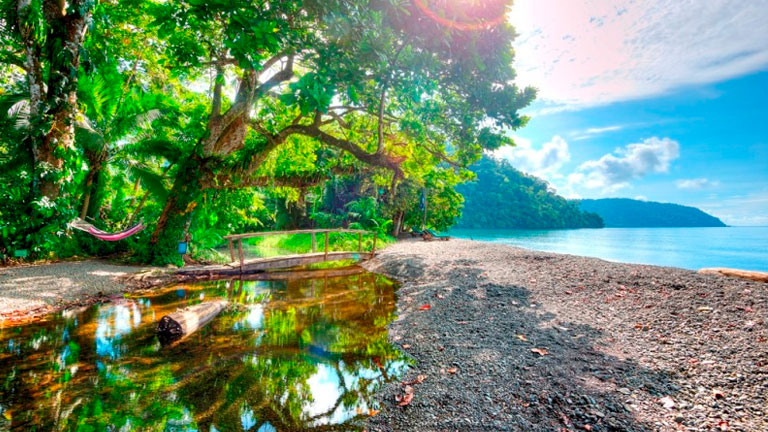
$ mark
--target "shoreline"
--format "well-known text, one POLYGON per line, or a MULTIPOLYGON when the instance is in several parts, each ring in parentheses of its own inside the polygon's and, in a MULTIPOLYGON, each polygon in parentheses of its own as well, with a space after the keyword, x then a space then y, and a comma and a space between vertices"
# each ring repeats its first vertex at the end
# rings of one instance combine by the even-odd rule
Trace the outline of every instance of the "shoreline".
POLYGON ((398 319, 390 325, 390 341, 416 360, 416 366, 403 379, 407 382, 425 376, 422 383, 413 384, 413 401, 409 406, 399 407, 393 398, 405 388, 399 383, 390 383, 380 392, 381 412, 369 421, 367 430, 607 430, 640 431, 663 430, 768 430, 768 327, 765 317, 768 306, 768 287, 763 283, 703 274, 679 268, 609 262, 595 258, 535 251, 496 243, 454 239, 449 242, 402 241, 384 250, 363 267, 399 280, 398 319))
POLYGON ((704 268, 723 267, 768 273, 768 227, 748 227, 625 228, 525 230, 507 229, 459 229, 448 232, 461 239, 499 243, 545 252, 571 254, 578 256, 588 256, 620 263, 674 267, 697 271, 704 268))
POLYGON ((162 280, 163 269, 146 266, 138 266, 97 259, 78 260, 49 263, 0 267, 0 326, 16 326, 40 319, 45 319, 52 314, 67 308, 86 306, 102 301, 107 301, 123 294, 162 280))
MULTIPOLYGON (((531 250, 497 243, 456 239, 445 242, 427 242, 415 238, 392 244, 361 266, 399 281, 397 319, 389 325, 389 340, 417 362, 402 379, 413 387, 413 402, 401 408, 395 398, 406 390, 398 381, 386 385, 376 394, 382 410, 367 422, 368 431, 427 430, 591 430, 595 431, 712 430, 752 431, 768 429, 768 284, 669 267, 619 263, 588 257, 531 250)), ((22 281, 20 300, 43 304, 21 319, 2 313, 2 318, 14 326, 64 308, 111 300, 137 289, 153 289, 178 279, 166 269, 119 265, 103 261, 89 260, 0 269, 0 285, 6 298, 8 285, 22 281), (33 297, 50 291, 52 283, 57 291, 45 298, 33 297), (50 301, 61 294, 64 301, 50 301)))

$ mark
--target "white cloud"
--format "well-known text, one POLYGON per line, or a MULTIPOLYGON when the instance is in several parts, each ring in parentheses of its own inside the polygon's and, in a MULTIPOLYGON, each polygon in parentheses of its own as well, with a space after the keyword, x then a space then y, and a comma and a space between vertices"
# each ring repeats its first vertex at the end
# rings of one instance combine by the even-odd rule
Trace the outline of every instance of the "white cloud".
POLYGON ((768 68, 768 32, 764 29, 768 18, 768 0, 733 1, 729 0, 646 0, 591 0, 575 2, 556 0, 516 0, 509 17, 520 35, 515 44, 518 83, 538 87, 543 113, 660 95, 683 86, 715 82, 768 68))
POLYGON ((595 127, 586 129, 585 132, 587 134, 593 134, 591 135, 601 134, 606 132, 615 131, 622 129, 622 126, 618 125, 613 125, 615 126, 599 127, 595 127))
POLYGON ((696 178, 692 179, 681 179, 676 181, 676 186, 680 189, 700 189, 719 186, 719 181, 715 181, 704 178, 696 178))
POLYGON ((648 200, 647 196, 642 195, 638 195, 634 197, 635 200, 644 201, 649 201, 649 198, 648 200))
POLYGON ((611 125, 613 126, 598 127, 594 127, 572 132, 570 134, 574 140, 583 140, 595 137, 595 136, 610 132, 619 131, 625 127, 622 125, 611 125))
POLYGON ((568 176, 569 185, 579 185, 591 189, 601 189, 605 192, 613 192, 628 187, 630 180, 637 179, 653 173, 667 173, 671 162, 679 157, 679 143, 669 138, 662 138, 652 137, 644 140, 640 143, 634 143, 615 150, 614 153, 604 155, 600 159, 587 161, 581 164, 575 172, 568 176))
POLYGON ((556 135, 548 142, 544 144, 539 148, 534 148, 530 140, 520 137, 514 137, 516 146, 506 146, 496 150, 492 154, 495 158, 499 158, 507 160, 516 168, 522 171, 550 180, 562 177, 559 171, 565 163, 569 162, 571 157, 567 141, 561 137, 556 135))

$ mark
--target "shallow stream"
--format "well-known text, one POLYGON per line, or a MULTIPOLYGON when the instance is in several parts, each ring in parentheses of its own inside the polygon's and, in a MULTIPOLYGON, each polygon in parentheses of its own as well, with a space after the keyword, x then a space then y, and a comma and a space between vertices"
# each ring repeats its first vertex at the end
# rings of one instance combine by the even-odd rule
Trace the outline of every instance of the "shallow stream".
POLYGON ((334 270, 274 274, 267 280, 219 280, 172 286, 82 309, 63 312, 44 322, 0 330, 0 430, 229 431, 357 430, 368 416, 375 415, 377 408, 373 395, 383 383, 398 378, 409 364, 406 357, 387 342, 387 324, 394 320, 396 284, 384 277, 353 267, 341 272, 334 270), (215 299, 228 299, 231 305, 201 329, 171 347, 162 347, 155 334, 156 321, 179 308, 215 299))

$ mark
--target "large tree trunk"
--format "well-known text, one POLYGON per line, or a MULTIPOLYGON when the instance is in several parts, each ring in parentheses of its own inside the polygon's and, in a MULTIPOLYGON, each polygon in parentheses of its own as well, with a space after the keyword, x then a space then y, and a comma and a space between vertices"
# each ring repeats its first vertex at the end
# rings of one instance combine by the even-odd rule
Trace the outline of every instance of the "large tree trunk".
POLYGON ((30 91, 30 135, 32 142, 38 191, 41 195, 50 199, 56 199, 61 194, 61 184, 71 179, 71 173, 65 165, 66 154, 74 148, 74 119, 77 107, 77 87, 80 59, 80 52, 90 18, 93 5, 89 0, 71 0, 67 6, 62 0, 49 0, 42 3, 42 11, 33 10, 41 4, 28 0, 18 0, 16 4, 19 19, 18 24, 25 49, 25 68, 30 91), (38 35, 40 30, 32 16, 42 12, 49 29, 44 42, 38 35), (44 69, 48 66, 47 83, 44 82, 44 69))
POLYGON ((402 224, 404 216, 404 212, 402 211, 398 211, 395 215, 393 223, 393 235, 396 239, 400 234, 402 229, 402 224))
POLYGON ((173 186, 151 237, 145 261, 160 265, 172 263, 181 263, 180 259, 176 252, 178 242, 182 239, 187 218, 197 204, 202 191, 201 180, 207 168, 205 162, 197 157, 190 157, 180 165, 173 186))
POLYGON ((95 155, 91 153, 87 153, 86 156, 89 160, 89 164, 90 168, 86 178, 85 188, 84 189, 82 206, 80 216, 81 219, 85 219, 89 215, 93 213, 91 210, 93 206, 92 201, 92 197, 95 193, 98 185, 98 180, 101 173, 105 156, 104 154, 95 155))

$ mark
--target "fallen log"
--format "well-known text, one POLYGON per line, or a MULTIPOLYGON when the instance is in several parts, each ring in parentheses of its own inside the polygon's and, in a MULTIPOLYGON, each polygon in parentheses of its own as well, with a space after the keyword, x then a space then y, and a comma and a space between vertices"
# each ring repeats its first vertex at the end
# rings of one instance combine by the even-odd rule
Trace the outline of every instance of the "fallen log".
POLYGON ((751 271, 727 268, 704 268, 697 271, 701 274, 715 274, 719 275, 739 278, 768 283, 768 272, 763 272, 751 271))
POLYGON ((159 320, 156 330, 158 338, 163 346, 168 345, 183 339, 202 327, 218 315, 229 303, 223 300, 206 302, 185 308, 164 316, 159 320))

